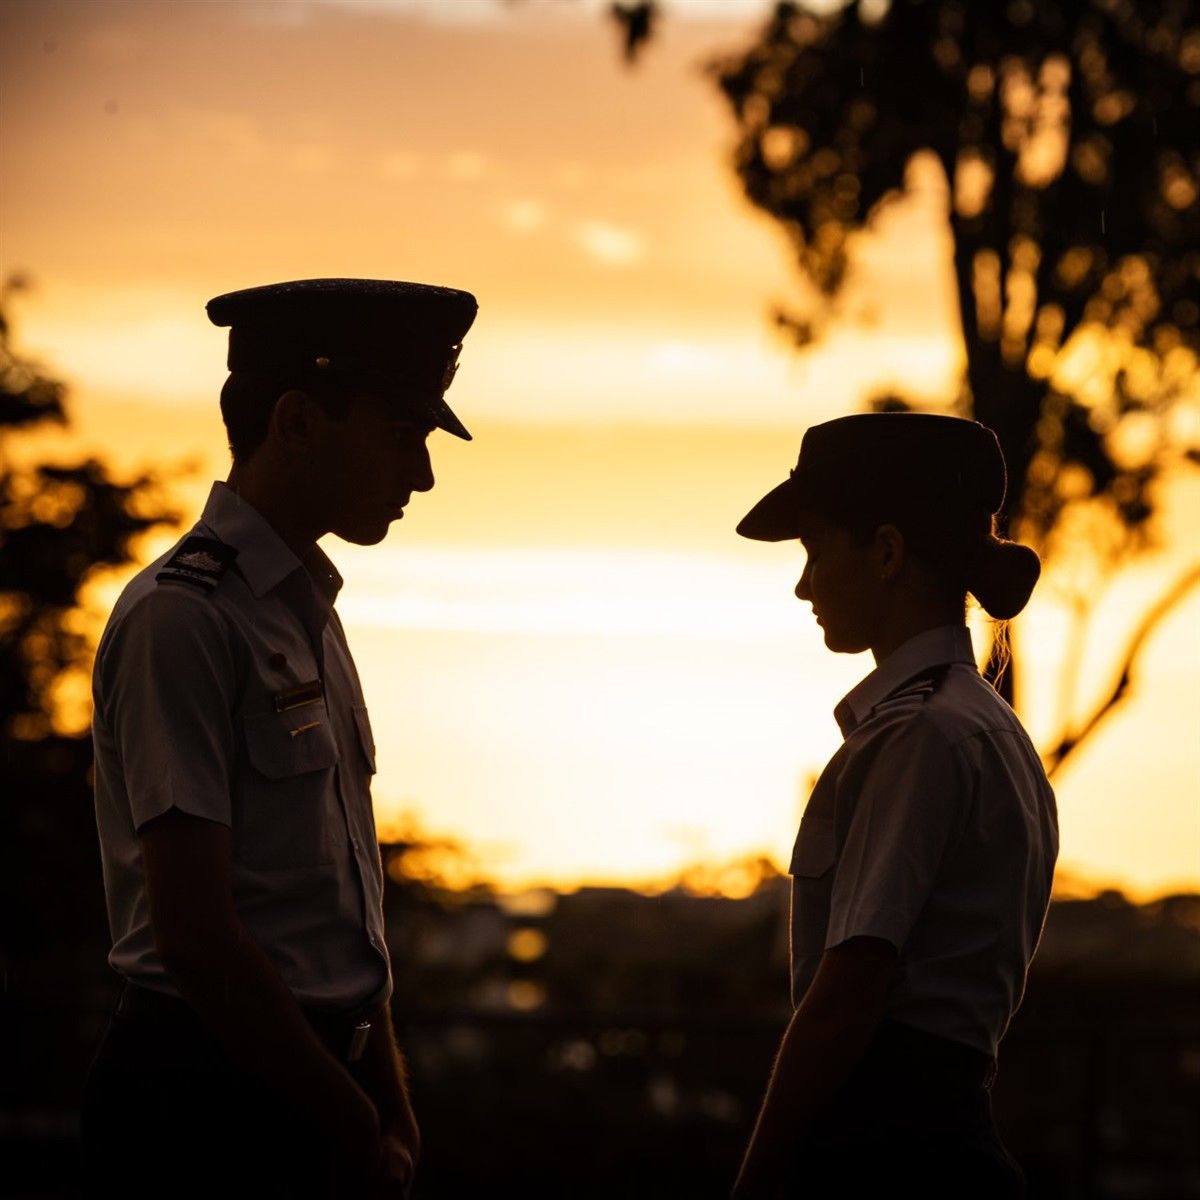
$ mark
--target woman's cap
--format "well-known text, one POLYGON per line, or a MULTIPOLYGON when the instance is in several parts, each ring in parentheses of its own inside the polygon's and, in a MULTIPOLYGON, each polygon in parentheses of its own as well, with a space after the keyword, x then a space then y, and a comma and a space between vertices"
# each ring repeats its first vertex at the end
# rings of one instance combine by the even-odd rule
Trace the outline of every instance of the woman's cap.
POLYGON ((207 303, 207 312, 214 325, 230 327, 228 361, 229 370, 267 376, 301 385, 340 381, 369 388, 394 400, 398 410, 469 441, 470 434, 442 398, 456 371, 462 341, 479 308, 474 295, 457 289, 402 281, 359 279, 309 279, 272 284, 219 295, 207 303))
POLYGON ((1006 488, 1005 462, 994 432, 978 422, 952 416, 918 413, 867 413, 843 417, 810 427, 803 437, 798 462, 786 480, 764 496, 737 525, 739 535, 763 542, 799 538, 805 513, 839 514, 872 512, 899 499, 908 503, 943 505, 994 513, 1002 506, 1006 488))

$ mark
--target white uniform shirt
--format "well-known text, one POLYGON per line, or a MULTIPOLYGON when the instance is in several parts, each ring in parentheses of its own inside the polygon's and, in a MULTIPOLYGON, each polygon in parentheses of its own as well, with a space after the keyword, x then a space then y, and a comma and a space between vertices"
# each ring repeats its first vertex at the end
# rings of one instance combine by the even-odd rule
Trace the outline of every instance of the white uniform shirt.
POLYGON ((391 980, 382 919, 382 871, 370 793, 375 748, 359 681, 333 601, 343 581, 320 549, 303 565, 261 515, 222 483, 215 483, 200 521, 188 535, 217 540, 238 553, 212 588, 156 578, 176 554, 175 549, 139 573, 123 591, 100 642, 93 675, 96 806, 115 971, 137 984, 178 995, 154 946, 138 829, 172 807, 231 828, 234 902, 239 918, 268 954, 299 1003, 344 1009, 388 998, 391 980))
POLYGON ((885 939, 897 949, 900 963, 884 1010, 887 1017, 975 1048, 992 1057, 1018 1003, 1047 912, 1058 840, 1055 800, 1039 757, 1014 713, 977 672, 968 630, 950 625, 925 632, 901 646, 841 701, 834 714, 846 739, 817 782, 802 819, 793 854, 791 934, 793 1004, 798 1004, 812 981, 823 951, 861 934, 885 939))

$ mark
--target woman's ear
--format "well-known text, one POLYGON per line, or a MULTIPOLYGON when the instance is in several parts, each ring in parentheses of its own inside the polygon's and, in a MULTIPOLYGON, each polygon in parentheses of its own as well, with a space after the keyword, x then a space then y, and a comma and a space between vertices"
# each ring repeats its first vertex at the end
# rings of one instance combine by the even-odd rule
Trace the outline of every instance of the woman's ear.
POLYGON ((903 533, 895 526, 888 523, 877 528, 873 545, 873 553, 880 580, 884 582, 894 581, 899 575, 904 565, 906 548, 903 533))

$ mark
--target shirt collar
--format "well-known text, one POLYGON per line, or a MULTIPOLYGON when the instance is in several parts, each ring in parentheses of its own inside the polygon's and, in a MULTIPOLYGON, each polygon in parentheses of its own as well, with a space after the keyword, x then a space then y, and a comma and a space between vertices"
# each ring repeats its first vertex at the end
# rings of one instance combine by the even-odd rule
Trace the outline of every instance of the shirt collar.
POLYGON ((931 629, 917 635, 901 645, 842 699, 834 709, 834 716, 845 738, 865 721, 875 707, 915 676, 927 670, 957 662, 976 663, 970 633, 966 626, 948 625, 931 629))
POLYGON ((238 550, 236 566, 246 580, 256 598, 270 591, 298 569, 305 568, 320 594, 331 607, 343 583, 341 576, 319 546, 314 545, 308 559, 302 562, 258 511, 224 483, 218 481, 213 484, 200 521, 221 541, 238 550))

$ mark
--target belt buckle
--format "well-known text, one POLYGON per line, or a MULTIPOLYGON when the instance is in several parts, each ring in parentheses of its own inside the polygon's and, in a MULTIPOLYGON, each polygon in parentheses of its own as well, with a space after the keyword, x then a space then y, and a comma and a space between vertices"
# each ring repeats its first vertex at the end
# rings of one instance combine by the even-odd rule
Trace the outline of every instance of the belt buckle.
POLYGON ((372 1023, 368 1021, 355 1025, 347 1053, 347 1061, 352 1063, 358 1061, 362 1056, 366 1048, 372 1023))

